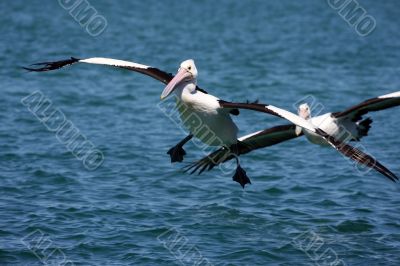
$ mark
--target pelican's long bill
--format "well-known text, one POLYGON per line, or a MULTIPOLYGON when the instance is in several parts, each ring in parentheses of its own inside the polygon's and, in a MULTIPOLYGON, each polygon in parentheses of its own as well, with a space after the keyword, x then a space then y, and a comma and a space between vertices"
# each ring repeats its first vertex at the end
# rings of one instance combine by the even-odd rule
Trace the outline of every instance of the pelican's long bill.
POLYGON ((187 80, 192 78, 192 74, 186 69, 181 67, 176 75, 168 84, 163 91, 161 95, 161 100, 162 100, 169 96, 174 90, 178 85, 187 80))

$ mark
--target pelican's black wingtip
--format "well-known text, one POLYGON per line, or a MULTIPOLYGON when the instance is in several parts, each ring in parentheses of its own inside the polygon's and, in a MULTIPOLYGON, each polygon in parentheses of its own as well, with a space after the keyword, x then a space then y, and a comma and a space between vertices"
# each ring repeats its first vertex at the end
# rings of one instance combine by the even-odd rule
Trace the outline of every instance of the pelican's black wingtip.
POLYGON ((397 183, 399 182, 399 177, 397 177, 394 173, 390 172, 389 173, 385 173, 384 175, 389 178, 392 182, 397 183))
POLYGON ((44 68, 38 68, 24 67, 19 67, 29 72, 40 72, 47 71, 42 69, 44 68))
POLYGON ((66 66, 74 64, 82 60, 74 57, 69 58, 71 59, 57 61, 51 62, 44 62, 31 64, 31 66, 37 66, 38 68, 25 67, 21 67, 24 69, 31 72, 42 72, 54 70, 59 69, 66 66))
POLYGON ((188 164, 181 168, 181 169, 184 173, 188 173, 190 175, 194 173, 196 171, 192 169, 195 167, 194 163, 188 163, 188 164))

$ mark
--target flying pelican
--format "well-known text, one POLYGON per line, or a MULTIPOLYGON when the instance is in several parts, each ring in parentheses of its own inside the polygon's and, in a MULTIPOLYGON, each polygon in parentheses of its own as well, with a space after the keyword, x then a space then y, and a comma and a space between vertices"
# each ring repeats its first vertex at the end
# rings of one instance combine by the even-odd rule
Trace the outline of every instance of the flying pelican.
MULTIPOLYGON (((310 106, 306 103, 299 105, 298 112, 299 116, 307 120, 312 124, 320 128, 330 135, 341 141, 359 141, 362 137, 367 136, 373 120, 369 117, 363 120, 361 117, 369 112, 383 110, 400 105, 400 91, 395 92, 384 95, 366 100, 341 112, 328 113, 314 117, 311 116, 311 111, 310 106)), ((315 144, 325 146, 330 144, 311 132, 305 131, 303 132, 309 141, 315 144)), ((298 127, 298 131, 303 130, 298 127)))
MULTIPOLYGON (((362 120, 362 116, 369 112, 382 110, 400 105, 400 92, 395 92, 370 99, 369 99, 342 112, 330 113, 311 118, 311 111, 309 106, 305 104, 300 105, 298 112, 300 117, 305 119, 313 125, 318 127, 339 141, 347 142, 351 140, 354 141, 359 141, 362 137, 367 135, 372 120, 369 118, 362 120)), ((299 137, 299 136, 306 135, 310 142, 323 146, 330 145, 329 141, 311 131, 300 128, 293 124, 288 125, 282 125, 249 134, 238 139, 239 143, 237 155, 245 154, 254 150, 270 146, 299 137)), ((394 182, 398 180, 397 176, 387 169, 372 157, 367 156, 357 149, 346 144, 342 144, 338 151, 356 161, 376 170, 394 182)), ((236 154, 232 154, 228 149, 220 148, 202 159, 186 167, 186 171, 201 173, 206 170, 210 170, 219 164, 235 158, 236 154)), ((254 104, 243 104, 221 103, 225 106, 255 110, 270 113, 264 109, 262 105, 254 104)), ((263 106, 267 109, 272 107, 270 106, 263 106)), ((275 112, 278 116, 280 112, 275 112)))
MULTIPOLYGON (((218 98, 211 95, 197 86, 197 78, 198 72, 193 60, 187 60, 181 63, 180 67, 176 76, 173 75, 154 67, 121 60, 106 58, 98 58, 78 59, 71 56, 71 59, 52 62, 47 62, 32 64, 38 68, 26 67, 23 68, 29 71, 40 72, 55 70, 77 63, 83 63, 105 65, 126 69, 144 74, 154 78, 162 82, 167 85, 161 95, 162 100, 166 98, 173 92, 175 92, 178 104, 177 105, 179 111, 184 125, 189 129, 190 134, 167 152, 171 158, 171 162, 181 162, 186 153, 182 147, 194 136, 210 146, 222 146, 237 151, 237 135, 238 129, 232 120, 231 115, 238 115, 239 111, 234 108, 232 109, 220 108, 218 98)), ((245 171, 240 165, 237 159, 237 168, 233 179, 242 184, 251 183, 245 171)))

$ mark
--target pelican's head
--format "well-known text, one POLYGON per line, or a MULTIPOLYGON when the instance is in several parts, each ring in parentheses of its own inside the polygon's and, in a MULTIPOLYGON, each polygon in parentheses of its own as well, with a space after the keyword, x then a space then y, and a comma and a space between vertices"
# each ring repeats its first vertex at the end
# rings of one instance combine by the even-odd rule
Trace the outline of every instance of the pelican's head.
POLYGON ((307 120, 307 119, 311 118, 311 111, 309 105, 306 103, 302 104, 301 104, 298 109, 298 113, 301 118, 302 116, 302 118, 307 120))
POLYGON ((198 72, 194 62, 194 60, 190 59, 189 60, 183 61, 181 64, 177 74, 175 76, 168 84, 161 94, 161 100, 164 99, 170 95, 174 90, 177 86, 185 82, 191 82, 196 83, 197 75, 198 77, 198 72))

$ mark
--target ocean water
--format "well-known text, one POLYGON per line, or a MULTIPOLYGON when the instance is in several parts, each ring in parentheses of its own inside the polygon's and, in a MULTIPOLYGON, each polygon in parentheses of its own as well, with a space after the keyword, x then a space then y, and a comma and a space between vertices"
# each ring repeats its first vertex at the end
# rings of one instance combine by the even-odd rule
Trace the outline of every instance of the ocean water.
MULTIPOLYGON (((107 24, 105 31, 96 36, 60 5, 69 1, 0 1, 0 80, 0 265, 328 265, 400 265, 400 186, 391 183, 377 173, 361 171, 332 149, 311 145, 302 138, 251 153, 241 158, 241 163, 253 182, 244 190, 219 168, 198 176, 182 173, 183 164, 171 164, 166 151, 186 135, 184 130, 169 119, 159 108, 159 97, 164 85, 148 77, 127 71, 84 64, 48 73, 28 73, 18 68, 36 62, 65 59, 71 56, 82 58, 97 56, 129 60, 158 67, 169 72, 175 72, 181 61, 193 57, 199 70, 199 85, 218 97, 232 101, 256 100, 295 111, 294 105, 306 97, 323 105, 325 112, 342 110, 368 98, 399 90, 400 78, 399 1, 357 0, 376 22, 376 30, 363 38, 324 0, 288 1, 227 1, 155 1, 88 1, 107 24), (95 170, 89 170, 20 101, 35 91, 51 101, 93 146, 104 154, 104 162, 95 170)), ((374 121, 370 135, 362 141, 363 147, 399 176, 399 107, 371 114, 374 121)), ((287 122, 262 114, 245 111, 235 119, 243 135, 287 122)), ((185 162, 193 162, 206 154, 193 143, 188 143, 185 162)))

